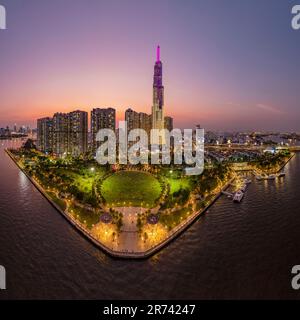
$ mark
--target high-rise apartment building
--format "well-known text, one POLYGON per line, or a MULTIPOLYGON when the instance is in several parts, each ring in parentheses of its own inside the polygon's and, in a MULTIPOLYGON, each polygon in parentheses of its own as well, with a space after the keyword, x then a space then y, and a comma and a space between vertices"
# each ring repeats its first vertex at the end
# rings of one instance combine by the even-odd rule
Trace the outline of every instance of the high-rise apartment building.
POLYGON ((115 109, 111 108, 94 108, 91 112, 91 124, 92 146, 92 152, 96 152, 97 148, 99 147, 100 143, 96 141, 96 136, 99 130, 102 129, 110 129, 114 131, 115 131, 116 127, 116 113, 115 109))
POLYGON ((68 117, 68 152, 74 156, 78 156, 87 152, 88 146, 88 112, 76 110, 78 111, 69 112, 68 117))
POLYGON ((150 139, 150 134, 152 126, 152 116, 148 114, 144 113, 140 112, 142 113, 139 113, 139 122, 140 128, 144 129, 147 133, 150 139))
POLYGON ((140 115, 139 113, 135 111, 130 108, 125 111, 125 120, 127 123, 127 128, 128 134, 131 130, 140 128, 140 115))
POLYGON ((152 116, 142 112, 137 112, 129 108, 125 112, 125 120, 127 123, 127 128, 128 134, 131 130, 136 129, 141 129, 145 130, 147 134, 149 139, 150 139, 150 134, 152 123, 152 116))
POLYGON ((53 147, 53 122, 52 118, 46 117, 37 120, 37 149, 42 152, 47 153, 52 153, 53 147))
POLYGON ((87 112, 77 110, 69 113, 55 113, 53 118, 43 118, 37 120, 37 149, 45 153, 52 153, 58 156, 65 156, 69 154, 73 156, 78 156, 87 152, 88 119, 88 115, 87 112))
POLYGON ((164 125, 165 129, 167 129, 170 133, 173 129, 173 118, 168 116, 165 116, 164 121, 164 125))
POLYGON ((67 155, 68 151, 68 120, 68 114, 64 113, 55 113, 53 117, 53 152, 54 154, 59 156, 63 155, 67 155))

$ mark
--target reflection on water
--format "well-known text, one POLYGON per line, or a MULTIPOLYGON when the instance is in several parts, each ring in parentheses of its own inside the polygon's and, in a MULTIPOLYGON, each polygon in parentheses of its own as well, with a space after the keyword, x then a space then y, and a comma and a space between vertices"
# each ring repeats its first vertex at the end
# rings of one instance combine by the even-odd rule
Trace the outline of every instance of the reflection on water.
POLYGON ((26 188, 28 185, 28 183, 30 183, 28 179, 24 173, 20 170, 19 169, 19 173, 18 175, 19 179, 18 179, 20 187, 22 190, 26 188))
POLYGON ((299 213, 300 201, 300 153, 285 167, 286 177, 276 181, 253 181, 248 190, 241 204, 236 204, 225 197, 221 197, 210 210, 181 236, 152 258, 140 261, 118 260, 109 257, 86 240, 61 217, 32 185, 3 151, 3 147, 20 143, 15 141, 4 141, 0 151, 0 264, 5 265, 8 275, 6 292, 0 292, 0 298, 92 298, 97 299, 188 298, 300 298, 299 293, 291 289, 290 285, 292 265, 300 264, 300 217, 299 213))

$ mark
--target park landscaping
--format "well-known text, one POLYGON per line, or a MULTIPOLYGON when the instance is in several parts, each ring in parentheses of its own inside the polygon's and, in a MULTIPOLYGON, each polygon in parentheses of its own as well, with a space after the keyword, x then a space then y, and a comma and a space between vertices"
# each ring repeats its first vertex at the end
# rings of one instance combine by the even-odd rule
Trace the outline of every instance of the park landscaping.
POLYGON ((266 174, 268 175, 277 173, 288 160, 291 156, 292 155, 289 150, 284 150, 275 154, 267 153, 266 153, 260 156, 259 158, 252 162, 253 168, 258 172, 262 174, 266 174))
POLYGON ((119 171, 112 174, 103 181, 101 187, 101 193, 107 205, 112 207, 117 206, 149 207, 150 208, 155 206, 160 197, 162 189, 162 186, 158 180, 151 174, 139 171, 119 171))
POLYGON ((43 188, 44 192, 68 217, 99 242, 115 250, 127 251, 122 242, 127 233, 123 231, 124 222, 132 231, 137 233, 136 248, 142 251, 146 251, 165 241, 176 228, 188 221, 191 215, 204 208, 208 203, 208 199, 217 193, 224 184, 232 176, 229 166, 221 165, 208 169, 200 176, 185 176, 181 167, 159 166, 139 166, 133 170, 132 167, 120 166, 101 166, 92 159, 74 158, 67 157, 63 159, 45 155, 35 150, 21 150, 11 150, 15 161, 36 183, 43 188), (121 212, 123 207, 136 208, 133 212, 139 212, 133 226, 133 219, 125 219, 121 212))
MULTIPOLYGON (((70 157, 59 158, 41 153, 34 149, 22 148, 8 151, 11 157, 45 196, 80 230, 102 248, 108 252, 117 256, 144 257, 157 248, 168 241, 192 222, 217 198, 221 190, 236 176, 231 161, 207 163, 204 172, 199 176, 185 176, 182 166, 156 165, 152 166, 146 165, 129 166, 125 165, 101 166, 93 158, 83 157, 74 158, 70 157)), ((279 170, 292 155, 287 151, 274 154, 262 154, 249 162, 249 166, 256 172, 274 172, 279 170)))
MULTIPOLYGON (((50 155, 45 155, 35 150, 21 150, 11 150, 14 159, 26 174, 42 187, 46 195, 73 221, 101 244, 112 251, 128 255, 128 251, 142 254, 167 241, 178 231, 188 225, 219 195, 221 190, 236 176, 229 163, 215 163, 208 165, 200 176, 185 176, 181 166, 139 166, 133 167, 121 165, 108 166, 101 166, 94 159, 74 158, 57 158, 50 155), (126 207, 131 210, 122 210, 126 207)), ((280 166, 285 158, 281 155, 271 158, 265 154, 254 164, 265 169, 280 166)))

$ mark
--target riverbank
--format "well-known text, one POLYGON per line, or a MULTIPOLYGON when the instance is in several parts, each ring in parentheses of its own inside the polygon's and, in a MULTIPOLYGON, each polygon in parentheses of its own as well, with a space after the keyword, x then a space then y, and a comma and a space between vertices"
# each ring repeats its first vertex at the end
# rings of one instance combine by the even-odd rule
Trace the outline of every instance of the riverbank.
POLYGON ((164 240, 147 250, 143 251, 130 252, 126 250, 124 251, 118 251, 113 249, 102 243, 90 232, 68 212, 68 205, 66 210, 64 210, 54 202, 52 198, 48 195, 45 189, 33 178, 29 175, 15 158, 13 154, 7 149, 5 149, 6 152, 13 161, 18 167, 26 176, 30 181, 37 189, 47 200, 64 218, 70 222, 72 226, 82 234, 96 246, 111 256, 117 258, 140 259, 148 258, 159 251, 167 245, 181 234, 188 228, 221 196, 222 192, 228 188, 233 179, 225 183, 204 208, 192 214, 183 222, 174 228, 169 232, 167 236, 164 240))
POLYGON ((295 153, 292 153, 291 155, 280 168, 277 172, 278 174, 288 163, 295 155, 295 153))

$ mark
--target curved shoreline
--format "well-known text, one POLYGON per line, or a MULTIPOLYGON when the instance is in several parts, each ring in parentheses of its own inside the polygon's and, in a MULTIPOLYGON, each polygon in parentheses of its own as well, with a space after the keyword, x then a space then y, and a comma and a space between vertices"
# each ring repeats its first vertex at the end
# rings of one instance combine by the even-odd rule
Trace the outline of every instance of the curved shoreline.
POLYGON ((17 166, 26 176, 29 180, 36 188, 46 199, 65 219, 69 221, 74 228, 83 235, 96 246, 101 249, 106 253, 115 258, 130 259, 144 259, 149 257, 155 254, 174 240, 193 224, 201 215, 205 213, 209 207, 213 205, 216 200, 222 195, 222 191, 226 190, 232 181, 233 179, 226 183, 220 191, 214 196, 206 207, 194 213, 188 217, 186 221, 180 224, 173 229, 174 231, 160 243, 145 251, 138 252, 118 251, 112 249, 103 244, 98 240, 84 228, 74 219, 57 205, 50 197, 46 192, 43 187, 38 184, 20 165, 15 158, 11 152, 7 149, 4 150, 17 166))

